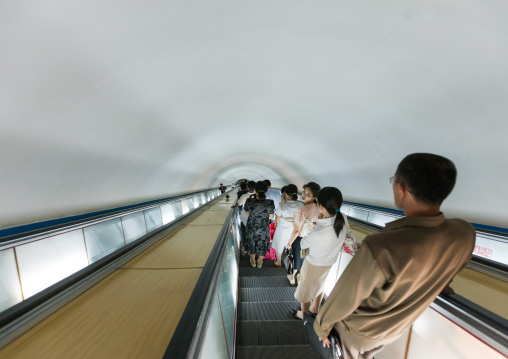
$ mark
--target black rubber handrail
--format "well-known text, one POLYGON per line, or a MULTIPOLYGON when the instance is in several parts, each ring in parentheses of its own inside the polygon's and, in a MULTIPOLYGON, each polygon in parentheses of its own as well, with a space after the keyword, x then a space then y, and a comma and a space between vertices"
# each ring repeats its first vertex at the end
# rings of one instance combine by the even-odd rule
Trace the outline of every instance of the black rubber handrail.
POLYGON ((199 339, 203 337, 203 332, 209 313, 209 305, 207 306, 217 286, 217 282, 218 278, 217 273, 220 268, 228 239, 227 237, 230 231, 234 210, 233 208, 228 215, 202 271, 176 329, 167 348, 163 357, 165 359, 182 359, 192 357, 193 347, 203 343, 198 343, 199 339))
POLYGON ((478 256, 474 255, 472 261, 487 267, 492 268, 505 273, 508 275, 508 265, 494 261, 478 256))
POLYGON ((508 356, 508 320, 495 314, 471 301, 457 294, 440 294, 431 305, 435 310, 447 317, 485 343, 501 353, 508 356))

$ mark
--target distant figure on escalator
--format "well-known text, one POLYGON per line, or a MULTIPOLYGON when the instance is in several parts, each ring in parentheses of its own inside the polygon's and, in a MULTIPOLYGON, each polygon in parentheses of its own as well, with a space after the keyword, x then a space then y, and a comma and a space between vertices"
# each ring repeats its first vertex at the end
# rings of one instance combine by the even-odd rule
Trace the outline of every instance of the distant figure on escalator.
POLYGON ((248 216, 244 243, 245 249, 250 253, 250 262, 253 267, 261 268, 264 257, 268 251, 268 246, 270 239, 270 219, 274 217, 275 206, 272 200, 266 198, 267 184, 263 181, 256 182, 255 190, 256 194, 255 198, 250 198, 245 202, 244 209, 244 213, 248 216), (256 255, 259 257, 256 264, 256 255))
POLYGON ((407 156, 400 162, 394 176, 390 178, 396 207, 404 211, 406 217, 389 223, 384 229, 365 238, 359 250, 345 270, 316 317, 314 329, 326 347, 331 343, 327 337, 333 328, 338 332, 346 359, 370 359, 386 345, 397 340, 428 307, 441 292, 453 292, 449 285, 456 274, 469 263, 475 244, 475 231, 471 223, 458 219, 446 219, 439 207, 455 186, 457 172, 453 162, 441 156, 425 153, 416 153, 407 156))
POLYGON ((224 194, 226 190, 226 187, 222 185, 224 184, 220 183, 220 185, 219 189, 221 192, 221 194, 224 194))
POLYGON ((277 211, 277 209, 282 199, 281 198, 281 193, 279 190, 273 189, 271 187, 271 181, 267 179, 266 179, 263 181, 267 184, 268 188, 266 194, 266 198, 269 199, 273 200, 275 207, 275 211, 277 211))
POLYGON ((280 201, 279 205, 289 199, 287 196, 286 190, 287 186, 283 186, 281 189, 281 203, 280 201))
POLYGON ((247 184, 246 182, 241 182, 240 186, 240 190, 237 191, 237 202, 241 197, 241 196, 247 193, 248 193, 247 184))

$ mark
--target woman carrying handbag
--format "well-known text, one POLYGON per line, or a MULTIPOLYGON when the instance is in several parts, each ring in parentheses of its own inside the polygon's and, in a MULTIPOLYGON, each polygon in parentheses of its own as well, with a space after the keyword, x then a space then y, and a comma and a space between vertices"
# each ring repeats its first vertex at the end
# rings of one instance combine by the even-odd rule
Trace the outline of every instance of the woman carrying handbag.
POLYGON ((297 212, 294 215, 294 227, 287 248, 292 250, 294 258, 294 264, 293 273, 287 275, 291 284, 295 284, 297 280, 295 277, 297 271, 299 271, 303 263, 303 260, 301 254, 300 242, 302 238, 309 234, 312 230, 320 212, 316 203, 318 194, 321 188, 316 182, 310 182, 303 186, 302 199, 305 205, 297 212))
POLYGON ((331 187, 326 187, 320 190, 317 200, 320 215, 312 232, 301 240, 302 253, 306 256, 301 271, 301 276, 299 285, 295 293, 295 297, 301 304, 301 312, 293 307, 292 314, 299 319, 303 319, 303 314, 309 311, 314 314, 317 314, 323 295, 326 279, 332 266, 337 260, 346 236, 346 225, 345 216, 339 211, 343 201, 341 192, 337 188, 331 187))

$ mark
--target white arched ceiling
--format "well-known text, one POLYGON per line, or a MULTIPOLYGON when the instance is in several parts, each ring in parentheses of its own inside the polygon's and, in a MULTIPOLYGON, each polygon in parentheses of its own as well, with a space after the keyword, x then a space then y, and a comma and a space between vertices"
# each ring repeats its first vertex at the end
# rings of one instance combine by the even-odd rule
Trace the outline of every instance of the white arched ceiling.
POLYGON ((291 182, 301 185, 310 180, 339 187, 347 200, 393 208, 391 190, 387 180, 407 153, 428 151, 450 157, 459 169, 458 185, 444 206, 447 216, 461 216, 474 222, 506 227, 508 190, 507 136, 508 132, 508 2, 504 0, 475 0, 381 1, 367 0, 195 1, 119 0, 84 1, 2 1, 0 5, 0 183, 1 189, 0 228, 132 203, 235 181, 239 178, 270 178, 276 187, 291 182))

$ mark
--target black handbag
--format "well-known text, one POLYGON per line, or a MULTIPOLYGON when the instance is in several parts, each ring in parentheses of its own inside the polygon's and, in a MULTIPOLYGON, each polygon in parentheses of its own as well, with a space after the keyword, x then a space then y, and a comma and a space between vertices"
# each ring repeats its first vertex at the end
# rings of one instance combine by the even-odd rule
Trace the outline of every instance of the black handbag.
POLYGON ((287 272, 289 275, 293 274, 293 255, 291 251, 286 248, 285 248, 283 252, 281 257, 282 261, 283 262, 287 272))
POLYGON ((331 343, 330 348, 323 347, 323 342, 319 340, 319 338, 314 329, 313 326, 315 319, 314 315, 307 313, 303 313, 304 326, 307 339, 308 342, 316 352, 320 354, 322 358, 329 359, 344 359, 339 338, 334 329, 332 331, 328 337, 331 343))

